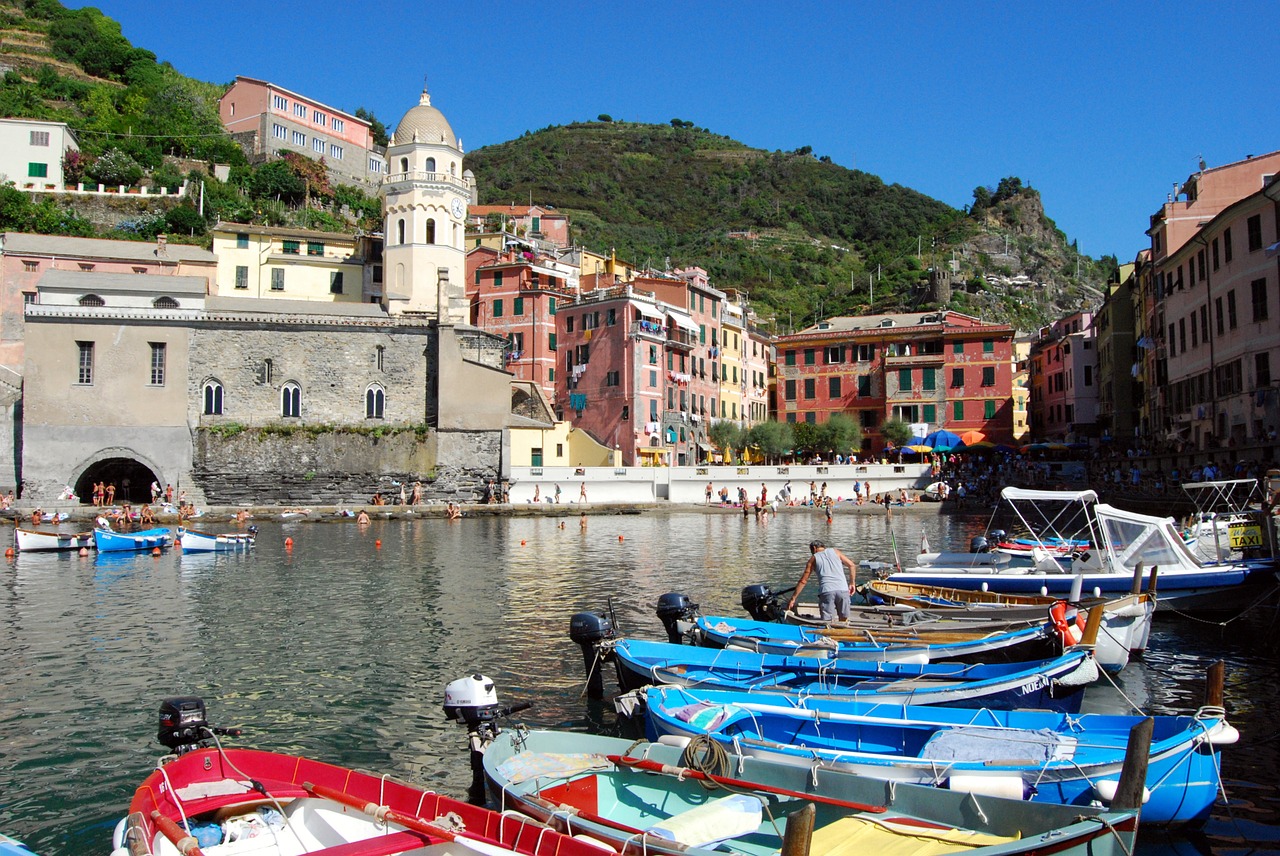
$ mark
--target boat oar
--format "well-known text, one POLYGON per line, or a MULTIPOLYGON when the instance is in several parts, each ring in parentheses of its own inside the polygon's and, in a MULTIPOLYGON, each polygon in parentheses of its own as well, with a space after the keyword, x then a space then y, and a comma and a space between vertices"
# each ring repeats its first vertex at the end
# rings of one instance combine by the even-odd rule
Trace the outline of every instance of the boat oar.
POLYGON ((155 825, 174 846, 182 856, 204 856, 198 844, 197 839, 171 819, 156 810, 152 810, 150 817, 155 825))
POLYGON ((449 830, 415 816, 406 814, 376 803, 364 801, 331 787, 305 782, 301 786, 309 793, 359 811, 383 823, 395 823, 407 829, 434 839, 454 842, 493 856, 510 856, 510 849, 500 842, 470 833, 465 834, 449 830))
POLYGON ((759 791, 791 798, 807 800, 856 811, 875 813, 884 813, 887 807, 853 802, 759 783, 706 773, 690 768, 664 764, 652 760, 616 755, 605 755, 612 763, 641 770, 703 781, 709 781, 722 785, 735 788, 759 791))

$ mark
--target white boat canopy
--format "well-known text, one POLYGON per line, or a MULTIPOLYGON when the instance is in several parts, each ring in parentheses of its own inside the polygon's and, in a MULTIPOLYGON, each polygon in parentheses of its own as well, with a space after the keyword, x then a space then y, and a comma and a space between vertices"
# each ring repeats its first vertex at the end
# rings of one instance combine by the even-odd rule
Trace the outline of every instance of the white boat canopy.
POLYGON ((1042 501, 1065 502, 1098 502, 1098 496, 1094 490, 1089 489, 1077 491, 1047 490, 1028 489, 1008 486, 1001 490, 1002 499, 1013 501, 1042 501))

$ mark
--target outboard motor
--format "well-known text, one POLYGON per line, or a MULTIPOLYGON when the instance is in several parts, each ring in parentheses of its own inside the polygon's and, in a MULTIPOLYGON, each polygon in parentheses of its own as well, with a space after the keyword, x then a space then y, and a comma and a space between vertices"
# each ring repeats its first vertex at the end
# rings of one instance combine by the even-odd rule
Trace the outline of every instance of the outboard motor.
POLYGON ((483 754, 500 730, 498 719, 532 707, 528 702, 505 707, 499 705, 494 683, 487 676, 477 673, 449 683, 445 688, 444 712, 447 719, 467 727, 473 780, 467 797, 472 804, 485 805, 485 782, 483 766, 483 754))
POLYGON ((1006 540, 1008 534, 1006 530, 1000 529, 994 529, 989 532, 987 537, 992 544, 998 544, 1006 540))
POLYGON ((590 699, 603 699, 603 675, 600 666, 606 659, 606 654, 600 649, 599 643, 614 638, 613 623, 609 617, 600 613, 582 612, 571 616, 569 633, 571 640, 581 647, 587 679, 587 694, 590 699))
POLYGON ((240 729, 228 729, 211 727, 207 721, 205 701, 199 697, 190 696, 186 697, 173 697, 162 700, 159 710, 157 740, 175 755, 181 755, 202 747, 204 742, 215 736, 238 736, 242 733, 240 729))
POLYGON ((986 553, 990 552, 990 547, 987 538, 981 535, 977 535, 972 538, 970 542, 970 553, 986 553))
POLYGON ((745 586, 741 592, 741 604, 754 621, 777 621, 781 614, 778 602, 777 596, 768 584, 756 584, 745 586))
POLYGON ((656 612, 667 633, 668 641, 674 644, 681 644, 684 640, 684 635, 679 626, 679 621, 692 622, 698 615, 698 604, 693 603, 689 597, 681 593, 670 592, 661 596, 658 601, 656 612))

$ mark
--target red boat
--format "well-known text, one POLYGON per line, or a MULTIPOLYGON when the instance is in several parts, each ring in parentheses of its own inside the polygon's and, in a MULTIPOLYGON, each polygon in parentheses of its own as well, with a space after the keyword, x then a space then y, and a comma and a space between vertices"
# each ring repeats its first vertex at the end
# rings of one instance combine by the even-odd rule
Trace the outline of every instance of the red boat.
POLYGON ((228 856, 252 852, 256 856, 375 856, 405 853, 446 856, 601 856, 601 845, 558 834, 534 822, 456 800, 392 778, 278 753, 222 747, 215 735, 233 732, 210 728, 204 720, 204 705, 198 698, 168 699, 162 706, 160 740, 179 754, 161 765, 138 787, 126 816, 115 829, 113 856, 228 856), (198 748, 212 740, 214 747, 198 748))

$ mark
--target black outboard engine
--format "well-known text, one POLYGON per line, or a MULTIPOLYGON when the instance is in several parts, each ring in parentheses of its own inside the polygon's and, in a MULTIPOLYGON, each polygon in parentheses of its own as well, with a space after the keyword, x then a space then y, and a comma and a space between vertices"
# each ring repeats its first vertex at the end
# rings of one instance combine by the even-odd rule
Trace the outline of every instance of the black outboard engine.
POLYGON ((990 552, 990 548, 988 540, 985 536, 978 535, 971 538, 969 552, 972 553, 986 553, 990 552))
POLYGON ((768 584, 756 584, 743 587, 741 591, 741 604, 754 621, 771 621, 775 620, 777 605, 773 591, 768 584))
POLYGON ((162 700, 159 711, 157 740, 175 755, 181 755, 202 747, 205 741, 215 736, 238 736, 242 733, 240 729, 223 729, 209 726, 206 715, 206 706, 203 698, 191 696, 187 697, 173 697, 162 700))
POLYGON ((498 720, 532 706, 527 702, 509 706, 499 706, 494 683, 487 676, 477 673, 447 684, 443 708, 447 719, 463 725, 467 728, 473 777, 468 796, 470 802, 477 805, 485 804, 485 782, 483 766, 483 755, 488 746, 500 731, 498 720))
POLYGON ((768 584, 756 584, 745 586, 741 592, 741 605, 755 621, 774 622, 783 620, 786 612, 786 607, 782 600, 782 596, 794 590, 795 586, 775 592, 768 584))
POLYGON ((684 636, 677 623, 683 621, 690 622, 697 618, 699 608, 698 604, 693 603, 689 597, 681 593, 672 592, 663 595, 659 598, 656 611, 658 617, 666 630, 669 642, 680 645, 684 640, 684 636))
POLYGON ((987 536, 990 542, 997 545, 1006 540, 1008 533, 1002 529, 994 529, 989 532, 987 536))
POLYGON ((584 666, 587 676, 587 696, 594 699, 603 699, 603 676, 601 665, 607 658, 606 653, 600 649, 599 643, 614 638, 614 624, 608 616, 600 613, 582 612, 571 616, 569 635, 572 641, 579 645, 582 651, 584 666))

